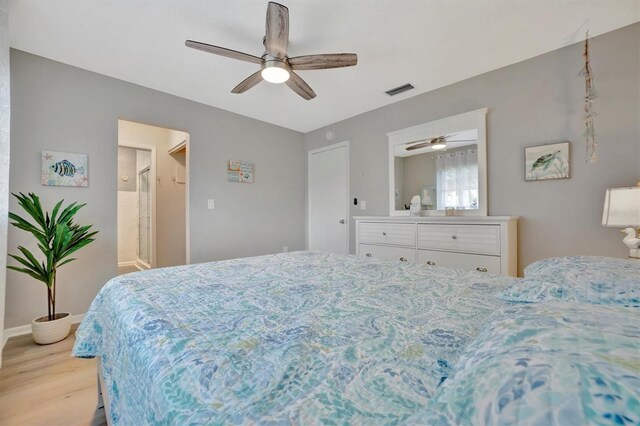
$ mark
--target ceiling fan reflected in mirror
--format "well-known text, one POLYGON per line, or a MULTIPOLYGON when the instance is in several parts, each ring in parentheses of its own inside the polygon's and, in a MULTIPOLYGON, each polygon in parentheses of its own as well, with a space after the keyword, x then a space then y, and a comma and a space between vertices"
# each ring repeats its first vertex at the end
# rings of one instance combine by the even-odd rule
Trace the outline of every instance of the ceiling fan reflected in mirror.
POLYGON ((454 145, 458 144, 465 145, 471 142, 475 142, 477 139, 464 139, 448 140, 456 135, 451 134, 449 135, 444 135, 429 139, 410 142, 405 144, 406 145, 405 150, 407 151, 411 151, 429 147, 434 150, 442 150, 446 149, 450 145, 454 145))
POLYGON ((296 93, 307 100, 313 99, 316 95, 312 88, 298 75, 293 71, 300 70, 314 70, 347 67, 357 65, 357 55, 353 53, 321 54, 290 57, 287 54, 289 35, 289 12, 287 7, 274 2, 268 2, 266 18, 266 32, 263 42, 265 51, 261 57, 225 48, 187 39, 184 45, 188 47, 207 52, 260 65, 260 70, 251 75, 240 83, 233 89, 231 93, 243 93, 264 80, 273 83, 284 83, 296 93))
POLYGON ((429 147, 434 150, 441 150, 447 148, 446 142, 451 135, 441 136, 434 138, 421 141, 416 141, 405 144, 408 145, 405 149, 408 151, 410 151, 424 148, 429 147))

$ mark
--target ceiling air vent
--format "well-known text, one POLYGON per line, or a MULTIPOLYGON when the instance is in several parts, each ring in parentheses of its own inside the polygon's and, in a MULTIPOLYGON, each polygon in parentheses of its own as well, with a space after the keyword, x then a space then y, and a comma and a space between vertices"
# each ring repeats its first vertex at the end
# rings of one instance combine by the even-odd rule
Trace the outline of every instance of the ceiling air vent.
POLYGON ((384 93, 388 94, 390 96, 394 96, 409 90, 415 89, 413 85, 409 83, 403 85, 389 90, 384 93))

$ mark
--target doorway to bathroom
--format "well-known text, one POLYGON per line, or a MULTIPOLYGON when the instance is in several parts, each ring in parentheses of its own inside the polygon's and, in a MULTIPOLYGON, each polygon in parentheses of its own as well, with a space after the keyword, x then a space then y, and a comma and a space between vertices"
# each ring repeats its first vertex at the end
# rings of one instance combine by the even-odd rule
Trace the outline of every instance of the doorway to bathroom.
POLYGON ((118 275, 152 268, 181 265, 188 263, 188 217, 187 213, 188 183, 188 156, 189 134, 181 131, 129 121, 120 119, 118 123, 118 159, 117 174, 118 188, 117 203, 118 275))

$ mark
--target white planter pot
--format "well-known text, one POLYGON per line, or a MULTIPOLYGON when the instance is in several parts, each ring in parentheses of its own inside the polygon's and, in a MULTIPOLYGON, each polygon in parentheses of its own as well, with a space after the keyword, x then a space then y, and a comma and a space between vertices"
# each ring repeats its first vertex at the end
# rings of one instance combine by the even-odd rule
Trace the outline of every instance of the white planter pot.
POLYGON ((69 313, 56 313, 56 319, 49 321, 47 320, 48 316, 39 317, 33 320, 31 325, 33 338, 36 343, 44 345, 54 343, 65 339, 69 334, 71 326, 71 317, 69 313))

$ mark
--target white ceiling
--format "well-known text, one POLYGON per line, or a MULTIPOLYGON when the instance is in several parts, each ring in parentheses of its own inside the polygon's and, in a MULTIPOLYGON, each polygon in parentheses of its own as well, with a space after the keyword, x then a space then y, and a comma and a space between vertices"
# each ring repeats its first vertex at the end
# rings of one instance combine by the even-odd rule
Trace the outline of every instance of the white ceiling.
POLYGON ((299 131, 307 132, 361 113, 562 47, 582 40, 587 28, 593 37, 640 20, 640 0, 281 0, 290 10, 290 56, 319 53, 355 52, 360 63, 354 68, 298 72, 318 94, 317 98, 306 102, 285 86, 262 83, 244 94, 234 95, 229 92, 239 82, 258 69, 257 65, 212 55, 184 47, 184 39, 193 39, 261 56, 267 0, 10 0, 10 34, 12 47, 96 72, 299 131), (417 89, 391 98, 383 92, 410 81, 417 89))

